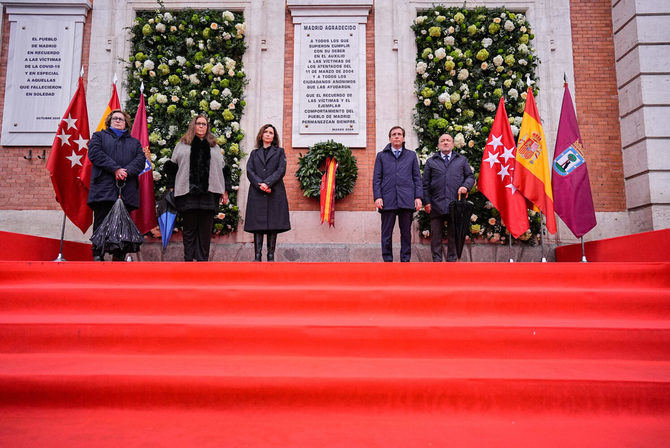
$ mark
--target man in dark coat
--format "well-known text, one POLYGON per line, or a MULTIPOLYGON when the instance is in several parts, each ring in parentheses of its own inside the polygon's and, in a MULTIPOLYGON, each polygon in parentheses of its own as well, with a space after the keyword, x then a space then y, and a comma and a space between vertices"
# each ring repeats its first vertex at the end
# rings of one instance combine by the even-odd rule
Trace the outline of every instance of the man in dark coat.
MULTIPOLYGON (((119 195, 119 188, 117 182, 122 185, 121 196, 124 204, 129 211, 139 208, 139 174, 145 167, 145 155, 139 141, 131 136, 129 132, 130 124, 130 116, 124 111, 118 109, 110 112, 106 120, 107 129, 93 133, 89 143, 88 157, 92 165, 90 186, 87 203, 94 213, 93 232, 97 229, 109 212, 119 195)), ((103 260, 104 254, 101 249, 93 246, 93 255, 95 260, 103 260)), ((116 254, 114 259, 121 259, 126 254, 116 254)))
POLYGON ((413 213, 422 207, 422 186, 417 156, 415 152, 406 149, 404 144, 405 134, 404 129, 395 125, 389 132, 389 144, 376 157, 373 178, 373 193, 375 200, 375 205, 381 214, 381 241, 382 257, 385 262, 393 262, 392 245, 392 234, 397 216, 401 237, 401 249, 400 254, 401 262, 409 262, 411 257, 411 225, 413 213))
MULTIPOLYGON (((435 263, 443 261, 442 236, 443 223, 448 217, 450 203, 457 199, 458 194, 466 195, 474 184, 474 175, 465 157, 453 151, 454 144, 452 135, 444 134, 438 140, 438 151, 425 162, 423 177, 423 196, 426 212, 430 214, 431 230, 431 246, 432 258, 435 263)), ((457 256, 453 228, 448 225, 447 261, 457 261, 457 256)))

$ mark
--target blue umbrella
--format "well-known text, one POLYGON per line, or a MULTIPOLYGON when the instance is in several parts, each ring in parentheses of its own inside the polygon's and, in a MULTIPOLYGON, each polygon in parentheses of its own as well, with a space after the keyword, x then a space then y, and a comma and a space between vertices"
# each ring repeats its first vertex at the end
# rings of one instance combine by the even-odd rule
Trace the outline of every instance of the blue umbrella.
POLYGON ((176 206, 174 200, 174 195, 172 191, 168 191, 158 203, 157 206, 158 222, 162 237, 163 250, 167 247, 174 229, 177 212, 176 206))

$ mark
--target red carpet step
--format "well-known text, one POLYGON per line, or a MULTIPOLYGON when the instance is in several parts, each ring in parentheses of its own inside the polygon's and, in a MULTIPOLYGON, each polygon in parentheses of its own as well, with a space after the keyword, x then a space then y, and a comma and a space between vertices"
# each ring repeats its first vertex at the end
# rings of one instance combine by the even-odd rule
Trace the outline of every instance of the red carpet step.
POLYGON ((0 262, 0 446, 21 447, 122 446, 127 447, 394 446, 521 446, 658 447, 670 440, 670 263, 329 264, 289 263, 56 263, 0 262))

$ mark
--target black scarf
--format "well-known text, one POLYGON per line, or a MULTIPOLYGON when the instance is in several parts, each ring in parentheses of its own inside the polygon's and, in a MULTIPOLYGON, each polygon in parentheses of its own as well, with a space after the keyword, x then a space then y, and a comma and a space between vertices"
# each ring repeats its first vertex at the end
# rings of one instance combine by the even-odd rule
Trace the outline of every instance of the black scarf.
POLYGON ((205 141, 194 135, 191 145, 190 157, 189 190, 190 193, 206 193, 209 189, 209 176, 211 153, 209 143, 205 141))

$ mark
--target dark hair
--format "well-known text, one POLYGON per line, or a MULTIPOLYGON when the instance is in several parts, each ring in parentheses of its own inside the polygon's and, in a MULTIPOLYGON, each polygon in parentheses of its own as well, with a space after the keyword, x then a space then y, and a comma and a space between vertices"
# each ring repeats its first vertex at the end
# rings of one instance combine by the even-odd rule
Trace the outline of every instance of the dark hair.
POLYGON ((396 125, 391 128, 389 132, 389 139, 391 136, 392 131, 396 129, 400 129, 402 132, 404 138, 405 136, 405 130, 400 126, 396 125))
POLYGON ((127 130, 130 130, 132 126, 131 119, 130 115, 128 113, 121 109, 113 109, 107 116, 105 120, 105 124, 106 128, 110 128, 111 126, 112 117, 115 113, 119 113, 123 114, 125 121, 127 130))
POLYGON ((272 124, 266 124, 261 127, 256 138, 256 148, 263 148, 263 142, 262 138, 263 134, 267 128, 271 127, 274 131, 274 135, 272 145, 278 147, 280 146, 280 142, 277 130, 272 124))
POLYGON ((210 147, 214 147, 217 144, 215 136, 211 132, 209 120, 206 116, 202 114, 198 114, 190 121, 189 126, 186 132, 179 141, 181 142, 190 145, 192 142, 196 134, 195 133, 196 122, 199 118, 203 118, 207 123, 207 131, 203 139, 208 142, 210 147))

